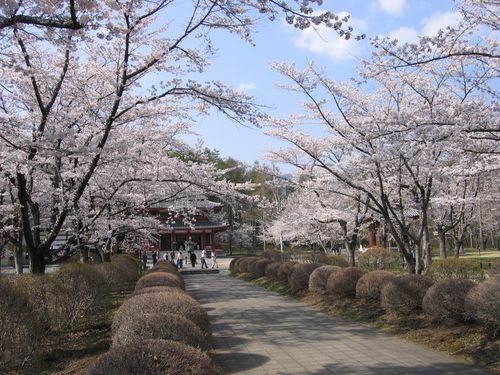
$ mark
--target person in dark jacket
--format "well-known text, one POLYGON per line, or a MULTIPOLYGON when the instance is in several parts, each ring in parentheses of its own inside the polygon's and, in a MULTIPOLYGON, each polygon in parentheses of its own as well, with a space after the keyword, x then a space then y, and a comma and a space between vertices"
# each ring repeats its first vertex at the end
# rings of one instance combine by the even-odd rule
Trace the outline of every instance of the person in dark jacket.
POLYGON ((197 258, 195 253, 193 250, 190 255, 190 260, 193 268, 194 267, 195 267, 196 262, 197 258))
POLYGON ((153 251, 152 255, 153 267, 155 266, 158 260, 158 255, 156 251, 153 251))

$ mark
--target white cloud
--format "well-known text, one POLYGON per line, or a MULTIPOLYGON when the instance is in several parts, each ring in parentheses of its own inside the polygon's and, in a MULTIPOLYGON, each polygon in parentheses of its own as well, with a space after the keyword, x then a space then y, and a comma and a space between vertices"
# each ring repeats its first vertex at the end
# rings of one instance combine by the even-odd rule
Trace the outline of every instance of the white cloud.
POLYGON ((394 30, 389 33, 389 37, 392 39, 397 39, 400 44, 409 43, 414 43, 418 42, 418 34, 417 30, 412 27, 405 27, 403 26, 398 29, 394 30))
POLYGON ((255 83, 246 83, 242 82, 244 83, 240 83, 238 89, 241 93, 242 92, 249 90, 255 89, 256 87, 255 83))
MULTIPOLYGON (((353 39, 349 40, 339 36, 336 31, 330 28, 322 27, 317 27, 316 29, 310 28, 301 31, 295 41, 295 47, 303 48, 315 53, 328 56, 336 61, 342 61, 351 59, 360 54, 361 50, 360 42, 353 39)), ((348 25, 352 26, 356 35, 361 34, 368 27, 364 21, 350 18, 348 25)), ((348 14, 345 12, 338 13, 339 19, 344 17, 348 14)))
POLYGON ((392 15, 396 15, 401 14, 406 4, 406 0, 378 0, 378 4, 382 11, 392 15))
POLYGON ((395 30, 391 31, 388 35, 390 38, 398 40, 399 44, 410 43, 418 43, 418 36, 435 36, 440 29, 446 29, 447 26, 452 26, 458 24, 461 18, 460 14, 456 12, 446 12, 444 13, 436 12, 431 17, 421 20, 422 28, 419 32, 414 27, 407 27, 403 26, 395 30))
POLYGON ((427 18, 422 21, 423 26, 422 29, 422 35, 429 36, 437 35, 439 29, 444 29, 448 26, 450 26, 458 24, 461 18, 459 13, 455 12, 447 12, 443 13, 437 12, 432 15, 431 17, 427 18))

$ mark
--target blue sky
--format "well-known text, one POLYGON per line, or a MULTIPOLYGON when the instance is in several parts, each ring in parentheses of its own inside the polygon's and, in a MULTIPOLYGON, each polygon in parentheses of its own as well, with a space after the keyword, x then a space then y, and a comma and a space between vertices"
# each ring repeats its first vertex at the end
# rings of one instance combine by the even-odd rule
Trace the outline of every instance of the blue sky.
MULTIPOLYGON (((258 25, 254 39, 256 46, 249 45, 234 36, 226 34, 216 35, 214 40, 219 52, 203 79, 218 79, 255 97, 259 103, 271 107, 268 111, 271 115, 284 116, 300 111, 300 98, 277 88, 276 84, 285 81, 268 67, 271 62, 294 62, 297 66, 302 68, 312 61, 327 72, 332 79, 343 81, 355 76, 360 58, 369 56, 371 50, 369 39, 375 36, 392 36, 401 41, 416 41, 418 35, 433 35, 438 29, 457 22, 458 16, 454 11, 454 2, 450 0, 328 0, 323 3, 323 9, 328 9, 338 14, 351 14, 351 23, 357 33, 366 33, 367 39, 363 41, 346 41, 338 37, 333 31, 321 29, 317 32, 312 29, 301 31, 287 25, 281 19, 272 23, 263 21, 258 25)), ((257 160, 262 161, 267 150, 282 147, 284 144, 263 134, 262 130, 235 124, 220 115, 215 114, 209 117, 201 118, 194 129, 206 147, 219 150, 222 157, 231 157, 250 164, 257 160)), ((189 142, 194 144, 195 140, 190 137, 189 142)), ((289 168, 281 168, 288 172, 289 168)))

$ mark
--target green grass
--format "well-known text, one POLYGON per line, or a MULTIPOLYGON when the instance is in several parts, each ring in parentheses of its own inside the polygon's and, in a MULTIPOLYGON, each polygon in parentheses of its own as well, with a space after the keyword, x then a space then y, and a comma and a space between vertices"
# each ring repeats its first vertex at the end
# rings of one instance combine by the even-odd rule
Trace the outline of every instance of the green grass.
POLYGON ((482 251, 475 250, 471 251, 472 250, 466 250, 464 255, 461 256, 461 258, 472 259, 491 260, 500 259, 500 251, 496 250, 492 250, 482 251))

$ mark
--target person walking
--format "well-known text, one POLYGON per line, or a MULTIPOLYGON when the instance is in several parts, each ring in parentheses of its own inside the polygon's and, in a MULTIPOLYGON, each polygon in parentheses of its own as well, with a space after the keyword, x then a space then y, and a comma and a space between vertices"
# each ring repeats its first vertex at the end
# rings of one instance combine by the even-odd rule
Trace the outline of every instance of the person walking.
POLYGON ((182 250, 179 250, 177 254, 177 268, 180 269, 178 268, 182 269, 183 267, 184 256, 182 250))
POLYGON ((201 268, 207 268, 208 270, 208 266, 206 262, 207 252, 205 248, 204 248, 201 253, 201 268))
POLYGON ((158 260, 158 255, 156 251, 153 251, 152 254, 153 267, 155 266, 158 260))
POLYGON ((148 259, 146 250, 145 252, 144 250, 142 256, 142 260, 143 270, 146 271, 147 269, 147 261, 148 259))
POLYGON ((190 260, 193 268, 195 267, 196 263, 197 257, 194 251, 195 250, 193 250, 190 255, 190 260))
POLYGON ((214 249, 216 248, 212 249, 212 268, 211 266, 212 270, 214 268, 218 268, 217 257, 216 249, 214 249))

